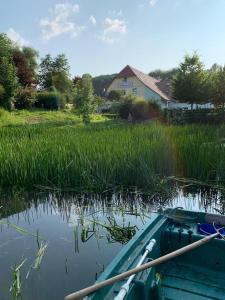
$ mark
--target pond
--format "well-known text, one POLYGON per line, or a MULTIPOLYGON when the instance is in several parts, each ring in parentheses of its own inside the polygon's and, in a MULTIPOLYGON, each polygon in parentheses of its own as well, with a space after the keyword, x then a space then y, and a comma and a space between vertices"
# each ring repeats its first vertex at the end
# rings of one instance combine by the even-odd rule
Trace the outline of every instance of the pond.
POLYGON ((104 196, 92 195, 77 195, 54 193, 40 193, 33 195, 2 195, 0 203, 1 209, 0 260, 0 300, 14 299, 33 300, 61 300, 69 293, 93 283, 99 275, 133 234, 143 226, 149 219, 151 212, 156 210, 160 207, 183 207, 187 209, 220 212, 224 212, 223 193, 210 190, 185 190, 177 190, 172 198, 153 197, 154 195, 144 196, 137 193, 129 194, 116 193, 104 196), (22 263, 19 272, 14 270, 22 263), (19 286, 15 284, 17 279, 19 286))

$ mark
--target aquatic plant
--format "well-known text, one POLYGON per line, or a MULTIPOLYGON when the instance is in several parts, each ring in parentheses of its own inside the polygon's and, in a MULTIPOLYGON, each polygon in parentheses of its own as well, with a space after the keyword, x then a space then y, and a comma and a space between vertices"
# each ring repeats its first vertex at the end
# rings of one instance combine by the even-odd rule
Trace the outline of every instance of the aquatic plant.
POLYGON ((21 280, 21 276, 20 271, 27 259, 24 259, 22 262, 16 265, 12 268, 12 284, 10 288, 10 293, 11 291, 14 300, 17 300, 21 295, 21 289, 22 285, 21 280))
POLYGON ((218 182, 225 184, 225 153, 224 140, 225 126, 218 127, 193 125, 189 126, 165 126, 158 124, 126 125, 120 125, 108 122, 109 123, 86 126, 74 126, 54 127, 46 125, 13 127, 0 127, 0 187, 6 188, 14 186, 30 189, 36 187, 50 189, 78 190, 103 192, 111 189, 125 187, 131 188, 137 187, 141 190, 166 193, 168 189, 167 177, 172 176, 196 179, 206 182, 218 182))

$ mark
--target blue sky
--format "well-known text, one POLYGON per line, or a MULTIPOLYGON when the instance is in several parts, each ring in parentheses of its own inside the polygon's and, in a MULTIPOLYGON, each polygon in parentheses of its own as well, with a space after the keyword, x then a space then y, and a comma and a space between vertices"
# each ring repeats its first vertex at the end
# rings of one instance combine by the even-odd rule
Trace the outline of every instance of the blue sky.
POLYGON ((129 64, 145 72, 158 68, 167 69, 177 66, 185 54, 197 50, 206 66, 210 67, 214 62, 225 64, 225 0, 70 0, 66 1, 60 0, 0 0, 0 32, 4 32, 21 45, 28 45, 38 49, 41 58, 48 53, 54 56, 60 53, 65 53, 69 60, 72 76, 87 73, 95 75, 115 73, 121 70, 125 65, 129 64))

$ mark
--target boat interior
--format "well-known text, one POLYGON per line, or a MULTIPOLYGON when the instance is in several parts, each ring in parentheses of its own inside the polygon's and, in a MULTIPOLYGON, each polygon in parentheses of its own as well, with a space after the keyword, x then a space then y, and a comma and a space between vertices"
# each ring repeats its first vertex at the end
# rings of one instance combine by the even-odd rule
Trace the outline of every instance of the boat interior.
MULTIPOLYGON (((222 235, 199 247, 159 265, 146 270, 137 274, 132 282, 129 291, 124 299, 131 300, 137 299, 156 300, 188 300, 225 299, 225 242, 222 235)), ((121 255, 117 265, 110 276, 119 274, 136 266, 138 261, 145 251, 146 245, 152 237, 155 239, 156 243, 153 249, 148 255, 143 263, 148 262, 204 238, 208 234, 213 233, 205 231, 208 227, 201 228, 202 224, 211 224, 215 229, 215 224, 221 228, 225 223, 225 218, 220 216, 212 215, 207 215, 202 213, 194 214, 179 212, 171 217, 156 217, 149 228, 144 230, 137 241, 130 244, 128 248, 124 250, 124 255, 121 255)), ((102 289, 93 299, 114 299, 121 289, 121 286, 126 282, 127 278, 110 287, 102 289)))

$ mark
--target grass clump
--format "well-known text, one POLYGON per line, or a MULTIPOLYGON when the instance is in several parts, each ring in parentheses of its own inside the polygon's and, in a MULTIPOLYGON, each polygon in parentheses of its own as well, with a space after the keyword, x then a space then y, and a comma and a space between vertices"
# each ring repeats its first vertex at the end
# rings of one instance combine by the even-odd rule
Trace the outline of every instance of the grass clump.
POLYGON ((112 120, 103 122, 104 118, 100 116, 95 116, 95 123, 87 126, 82 125, 78 117, 69 113, 59 112, 39 112, 34 114, 25 112, 19 112, 19 118, 23 120, 25 125, 15 126, 0 126, 0 188, 10 188, 14 186, 32 190, 35 186, 69 189, 79 189, 97 191, 104 191, 110 188, 119 187, 136 187, 147 190, 158 190, 166 185, 167 176, 186 177, 206 181, 225 182, 225 147, 224 140, 225 126, 220 127, 195 125, 181 126, 165 126, 158 123, 131 125, 112 120), (44 118, 43 122, 36 124, 27 123, 29 118, 44 118))

